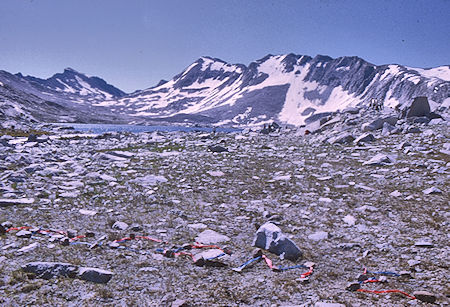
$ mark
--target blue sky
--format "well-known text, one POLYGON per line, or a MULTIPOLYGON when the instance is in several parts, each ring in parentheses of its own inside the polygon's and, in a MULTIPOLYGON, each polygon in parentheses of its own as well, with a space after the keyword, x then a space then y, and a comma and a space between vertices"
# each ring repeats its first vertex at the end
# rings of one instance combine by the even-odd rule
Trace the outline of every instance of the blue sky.
POLYGON ((46 78, 69 67, 90 75, 96 75, 127 92, 154 86, 161 79, 170 79, 202 55, 220 58, 228 62, 247 64, 268 54, 293 53, 312 56, 323 54, 335 57, 350 55, 357 55, 374 64, 387 64, 394 63, 417 67, 432 67, 450 64, 450 0, 377 0, 373 1, 357 0, 260 0, 167 0, 161 1, 141 0, 2 0, 0 11, 0 70, 46 78))

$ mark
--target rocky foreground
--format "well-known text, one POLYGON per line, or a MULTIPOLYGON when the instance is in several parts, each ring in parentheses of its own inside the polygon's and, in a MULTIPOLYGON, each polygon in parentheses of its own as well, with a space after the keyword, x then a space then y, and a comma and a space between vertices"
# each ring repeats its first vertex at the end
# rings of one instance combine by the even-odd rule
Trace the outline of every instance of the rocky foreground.
POLYGON ((174 306, 388 306, 423 305, 428 301, 447 306, 450 293, 447 283, 449 251, 448 221, 450 149, 448 126, 445 120, 393 120, 391 114, 365 110, 349 110, 321 120, 314 129, 285 129, 267 134, 246 131, 232 134, 160 133, 80 135, 50 127, 36 127, 37 131, 48 131, 48 135, 28 136, 10 136, 6 130, 0 140, 0 232, 0 306, 95 306, 99 305, 174 306), (300 258, 283 259, 264 249, 258 251, 253 245, 257 229, 268 221, 270 230, 281 228, 283 238, 298 246, 302 254, 300 258), (357 290, 401 290, 412 297, 399 293, 366 293, 357 290), (246 261, 258 257, 252 264, 239 268, 246 261), (273 260, 273 270, 266 263, 267 259, 273 260), (284 272, 280 267, 297 266, 284 272), (415 291, 426 291, 426 297, 415 291))

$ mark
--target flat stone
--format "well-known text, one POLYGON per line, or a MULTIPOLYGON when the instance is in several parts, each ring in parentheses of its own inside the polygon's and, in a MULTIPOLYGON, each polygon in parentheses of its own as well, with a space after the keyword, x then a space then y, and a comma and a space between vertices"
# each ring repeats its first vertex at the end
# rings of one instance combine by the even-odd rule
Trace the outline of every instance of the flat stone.
POLYGON ((210 176, 215 177, 220 177, 225 175, 226 174, 221 171, 209 171, 207 172, 210 176))
POLYGON ((417 299, 424 302, 430 303, 434 303, 437 299, 436 295, 433 294, 427 291, 415 291, 414 293, 413 291, 413 296, 417 299))
POLYGON ((184 300, 180 299, 176 299, 173 303, 172 301, 171 307, 186 307, 191 306, 184 300))
POLYGON ((27 230, 21 230, 16 233, 16 235, 17 237, 22 238, 30 238, 32 236, 32 232, 27 230))
POLYGON ((16 252, 18 253, 24 253, 29 252, 39 247, 41 245, 37 242, 36 242, 34 243, 33 243, 27 246, 23 247, 16 252))
POLYGON ((423 193, 427 195, 432 194, 442 194, 442 191, 439 189, 435 187, 431 187, 431 188, 426 189, 422 191, 423 193))
POLYGON ((430 241, 421 240, 416 242, 415 242, 414 246, 419 247, 431 248, 434 247, 433 243, 429 242, 430 241))
POLYGON ((194 254, 193 260, 195 265, 200 266, 221 267, 227 266, 226 264, 218 260, 219 256, 222 260, 222 257, 226 257, 229 258, 229 256, 223 253, 221 250, 217 249, 210 249, 201 252, 195 255, 194 254))
POLYGON ((84 209, 79 209, 79 213, 84 215, 93 216, 98 213, 97 212, 97 211, 90 210, 84 209))
POLYGON ((328 232, 323 231, 319 231, 312 234, 308 235, 308 239, 315 241, 319 241, 322 240, 327 239, 329 235, 328 232))
POLYGON ((96 268, 86 267, 80 267, 78 273, 78 277, 83 280, 90 281, 96 283, 107 283, 111 278, 115 274, 109 271, 96 268))
POLYGON ((204 244, 214 244, 229 241, 230 239, 228 236, 220 234, 212 230, 208 229, 207 229, 202 232, 195 238, 196 242, 204 244))
POLYGON ((35 200, 33 199, 35 198, 23 198, 19 199, 0 199, 0 207, 4 207, 12 205, 26 205, 33 204, 35 200))
POLYGON ((208 149, 212 152, 220 153, 223 152, 228 152, 228 149, 222 146, 218 145, 211 145, 207 147, 209 148, 208 149))
POLYGON ((278 255, 283 258, 294 261, 302 257, 302 253, 297 245, 283 234, 280 228, 273 223, 267 222, 259 228, 254 239, 253 246, 261 248, 278 255))

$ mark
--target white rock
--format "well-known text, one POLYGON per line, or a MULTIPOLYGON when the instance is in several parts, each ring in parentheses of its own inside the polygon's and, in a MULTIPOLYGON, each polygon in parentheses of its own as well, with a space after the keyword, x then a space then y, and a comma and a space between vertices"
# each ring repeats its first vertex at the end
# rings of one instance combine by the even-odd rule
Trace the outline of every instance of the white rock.
POLYGON ((392 156, 390 156, 383 154, 380 153, 375 156, 368 161, 364 162, 363 165, 384 165, 391 164, 395 163, 395 158, 392 156))
POLYGON ((328 232, 320 231, 318 231, 308 236, 309 239, 314 241, 318 241, 323 240, 328 238, 328 232))
POLYGON ((186 225, 190 228, 195 229, 203 229, 207 228, 207 225, 206 225, 202 223, 197 223, 193 224, 190 224, 186 225))
POLYGON ((397 190, 396 190, 392 192, 388 195, 395 197, 399 197, 403 194, 401 193, 397 190))
POLYGON ((113 229, 120 230, 126 230, 128 228, 128 224, 124 222, 116 221, 112 226, 113 229))
POLYGON ((80 213, 84 215, 93 216, 98 213, 96 212, 98 211, 94 211, 85 209, 80 209, 79 212, 80 213))
POLYGON ((273 179, 273 180, 280 181, 289 181, 291 179, 291 175, 283 175, 279 176, 275 176, 273 179))
POLYGON ((34 203, 34 198, 23 198, 19 199, 0 199, 0 207, 3 206, 15 205, 32 204, 34 203))
POLYGON ((41 245, 37 242, 36 242, 34 243, 33 243, 27 246, 23 247, 16 252, 18 253, 22 253, 29 252, 39 247, 41 245))
POLYGON ((111 176, 104 174, 102 175, 100 175, 100 179, 104 180, 105 181, 117 181, 117 179, 111 176))
POLYGON ((343 219, 343 221, 349 225, 350 226, 356 225, 355 224, 356 220, 353 216, 349 215, 346 215, 343 219))
POLYGON ((432 194, 441 194, 442 192, 441 190, 435 187, 431 187, 431 188, 426 189, 422 191, 423 193, 427 195, 432 194))
POLYGON ((221 171, 208 171, 207 173, 211 176, 216 177, 220 177, 225 175, 226 174, 221 171))
POLYGON ((195 238, 196 242, 204 244, 215 244, 217 243, 229 241, 230 239, 229 237, 218 233, 212 230, 208 229, 207 229, 202 232, 195 238))

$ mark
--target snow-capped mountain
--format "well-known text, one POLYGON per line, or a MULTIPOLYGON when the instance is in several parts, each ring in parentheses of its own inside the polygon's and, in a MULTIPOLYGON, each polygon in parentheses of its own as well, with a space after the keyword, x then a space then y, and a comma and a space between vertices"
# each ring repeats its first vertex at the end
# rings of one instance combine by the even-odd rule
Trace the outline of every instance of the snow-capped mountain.
POLYGON ((325 112, 331 112, 351 106, 369 103, 372 98, 383 99, 385 106, 398 107, 410 103, 415 96, 427 96, 434 108, 447 108, 450 103, 450 65, 429 69, 412 68, 399 65, 373 65, 357 57, 346 57, 334 58, 319 55, 315 57, 288 54, 275 56, 269 55, 247 66, 240 64, 229 64, 221 60, 203 56, 168 82, 161 82, 157 86, 130 94, 119 99, 106 100, 95 105, 112 107, 116 112, 142 117, 174 119, 180 121, 188 119, 219 124, 240 124, 244 125, 259 124, 274 120, 296 125, 303 124, 305 119, 314 114, 325 112))
POLYGON ((16 76, 26 81, 41 94, 49 97, 44 97, 51 100, 53 97, 57 97, 74 102, 82 104, 90 104, 96 101, 119 98, 125 95, 125 93, 113 86, 107 83, 103 79, 96 77, 89 77, 71 68, 66 68, 63 73, 58 73, 47 79, 42 79, 30 76, 24 76, 19 73, 16 76))
MULTIPOLYGON (((47 79, 41 79, 29 76, 24 76, 19 73, 15 75, 4 71, 0 71, 0 117, 7 118, 26 119, 44 121, 79 121, 83 122, 112 120, 114 118, 118 119, 115 115, 110 112, 109 108, 105 108, 93 106, 94 103, 102 101, 106 99, 118 99, 126 94, 98 77, 88 77, 72 69, 65 69, 63 73, 57 74, 47 79)), ((127 117, 120 114, 119 117, 127 117)))

